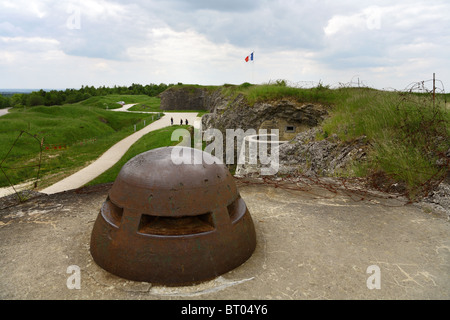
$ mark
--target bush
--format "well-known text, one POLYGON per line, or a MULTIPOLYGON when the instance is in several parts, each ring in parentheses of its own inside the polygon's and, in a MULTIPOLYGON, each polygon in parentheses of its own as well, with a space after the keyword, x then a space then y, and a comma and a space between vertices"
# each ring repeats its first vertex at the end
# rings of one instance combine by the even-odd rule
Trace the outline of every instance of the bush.
POLYGON ((434 107, 430 96, 422 96, 411 94, 392 92, 382 92, 374 90, 353 88, 349 89, 352 93, 335 105, 330 118, 325 121, 323 125, 324 132, 337 134, 341 140, 350 141, 364 135, 368 138, 372 146, 368 164, 358 164, 365 167, 359 172, 383 172, 396 181, 406 184, 409 195, 413 197, 425 191, 422 187, 430 185, 431 181, 437 181, 443 177, 449 169, 447 165, 436 165, 441 162, 446 164, 445 154, 450 148, 450 116, 443 103, 434 107))

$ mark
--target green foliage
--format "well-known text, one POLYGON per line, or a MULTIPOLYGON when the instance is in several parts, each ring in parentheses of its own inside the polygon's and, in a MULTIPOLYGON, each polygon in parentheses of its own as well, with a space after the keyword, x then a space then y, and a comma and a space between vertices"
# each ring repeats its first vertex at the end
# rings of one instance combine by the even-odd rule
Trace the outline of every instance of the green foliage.
POLYGON ((4 96, 0 94, 0 109, 2 109, 10 107, 10 99, 8 97, 4 97, 4 96))
POLYGON ((318 103, 332 107, 330 115, 323 123, 323 135, 317 139, 324 139, 334 134, 338 135, 341 140, 349 142, 362 136, 366 136, 371 148, 368 156, 369 162, 364 164, 358 163, 353 164, 351 170, 359 175, 369 175, 374 172, 383 172, 396 181, 405 183, 411 196, 417 195, 421 187, 433 180, 437 180, 443 177, 449 169, 445 155, 450 148, 450 113, 447 101, 450 95, 438 94, 434 107, 430 94, 424 94, 381 91, 369 88, 356 88, 346 87, 334 89, 320 83, 314 88, 308 89, 289 87, 283 79, 275 82, 261 85, 253 85, 247 84, 238 86, 223 88, 221 92, 232 100, 240 93, 244 96, 251 107, 258 102, 285 99, 293 99, 300 103, 318 103))
MULTIPOLYGON (((348 88, 332 89, 321 83, 314 88, 308 89, 289 87, 285 80, 278 80, 273 83, 254 85, 247 82, 240 85, 209 86, 189 85, 133 85, 129 87, 83 87, 79 90, 52 91, 46 92, 42 90, 29 94, 15 94, 7 98, 0 96, 0 107, 15 106, 10 113, 0 118, 0 160, 2 159, 21 130, 26 130, 32 134, 21 137, 4 166, 36 164, 40 141, 44 137, 44 144, 65 144, 70 147, 66 150, 45 153, 43 172, 48 175, 59 171, 77 168, 97 157, 116 142, 131 133, 134 124, 146 118, 149 125, 152 116, 142 114, 125 114, 103 110, 121 107, 116 102, 140 103, 131 110, 159 112, 160 99, 156 95, 170 87, 193 89, 200 88, 219 91, 231 101, 241 94, 251 107, 258 102, 282 99, 291 99, 301 103, 319 103, 330 107, 330 116, 322 123, 323 135, 316 138, 325 139, 335 134, 342 140, 349 142, 366 135, 369 147, 367 163, 353 163, 351 170, 358 176, 365 176, 375 172, 382 172, 394 180, 405 183, 411 195, 417 194, 419 189, 431 179, 441 179, 449 170, 445 155, 450 148, 450 122, 449 95, 438 94, 434 106, 429 94, 389 92, 366 88, 348 88), (81 145, 77 142, 94 137, 96 141, 90 145, 81 145), (51 103, 58 105, 74 101, 73 105, 45 106, 51 103)), ((172 144, 167 139, 169 132, 164 130, 154 135, 150 134, 136 144, 128 157, 132 154, 150 148, 172 144)), ((19 172, 13 179, 15 183, 22 182, 25 175, 19 172)), ((112 180, 116 173, 111 173, 103 182, 112 180)), ((0 174, 0 187, 7 184, 0 174)))
POLYGON ((246 82, 242 83, 239 87, 241 89, 245 89, 250 87, 253 86, 252 84, 248 82, 246 82))
MULTIPOLYGON (((172 84, 167 85, 162 83, 160 84, 151 84, 147 85, 133 84, 129 87, 123 86, 115 86, 111 88, 105 86, 96 88, 92 86, 83 86, 79 89, 53 90, 47 92, 43 90, 35 91, 28 94, 14 94, 8 101, 9 106, 16 107, 31 107, 40 105, 51 106, 55 105, 72 104, 92 98, 90 97, 110 96, 114 95, 119 96, 139 96, 156 97, 156 96, 170 87, 174 85, 172 84)), ((0 98, 0 109, 2 106, 2 98, 0 98)))
MULTIPOLYGON (((140 103, 144 104, 151 103, 153 104, 160 101, 160 99, 156 97, 150 97, 146 95, 126 95, 112 94, 105 96, 94 96, 87 99, 79 103, 79 105, 99 108, 106 109, 115 109, 123 107, 117 103, 122 101, 126 104, 131 104, 140 103)), ((159 107, 158 110, 153 110, 160 112, 159 107)))
POLYGON ((336 103, 329 118, 323 124, 324 135, 335 133, 344 141, 351 141, 365 134, 372 147, 369 157, 369 162, 363 165, 359 165, 357 172, 364 175, 373 172, 383 172, 396 181, 405 183, 411 196, 415 196, 420 191, 420 187, 428 183, 432 179, 439 179, 447 173, 448 167, 436 165, 450 148, 450 112, 445 107, 443 96, 438 97, 438 102, 434 107, 430 96, 405 93, 376 91, 372 89, 354 89, 344 89, 347 93, 344 98, 336 103))
MULTIPOLYGON (((81 167, 86 163, 98 157, 115 143, 134 132, 134 124, 141 130, 144 119, 147 125, 152 122, 152 116, 147 114, 114 112, 80 105, 67 105, 48 107, 42 106, 24 109, 14 109, 6 115, 0 118, 0 161, 4 161, 1 166, 6 168, 29 167, 18 170, 8 169, 7 175, 14 184, 36 177, 36 168, 32 166, 39 162, 41 143, 43 150, 43 165, 41 175, 48 175, 61 171, 81 167), (6 156, 22 130, 31 133, 20 137, 10 154, 6 156), (62 146, 62 149, 54 150, 51 146, 62 146), (91 141, 88 145, 83 141, 91 141), (45 148, 50 146, 49 151, 45 148)), ((0 187, 8 185, 8 181, 4 175, 0 173, 0 187)))
POLYGON ((208 86, 195 84, 187 84, 177 83, 179 84, 170 87, 171 90, 178 90, 183 89, 189 91, 190 93, 194 93, 196 89, 205 89, 209 91, 212 91, 217 90, 223 87, 224 86, 216 86, 212 85, 208 86))
POLYGON ((154 112, 161 112, 160 105, 162 100, 158 97, 148 97, 145 99, 141 99, 138 104, 129 109, 131 111, 135 111, 154 112))
POLYGON ((329 105, 336 102, 336 99, 340 97, 341 93, 339 90, 333 90, 328 87, 321 84, 315 88, 309 89, 297 88, 288 86, 286 80, 277 80, 273 83, 258 85, 253 85, 247 82, 240 85, 239 86, 227 87, 222 88, 222 93, 233 100, 237 95, 241 94, 245 96, 249 105, 252 106, 258 102, 282 99, 290 98, 300 102, 314 102, 329 105))

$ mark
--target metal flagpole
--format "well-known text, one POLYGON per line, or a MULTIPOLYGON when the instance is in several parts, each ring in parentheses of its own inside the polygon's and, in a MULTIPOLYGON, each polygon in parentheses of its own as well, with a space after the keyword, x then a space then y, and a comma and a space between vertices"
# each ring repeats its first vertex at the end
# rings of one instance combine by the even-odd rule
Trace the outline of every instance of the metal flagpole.
POLYGON ((254 84, 254 50, 252 53, 252 84, 254 84))

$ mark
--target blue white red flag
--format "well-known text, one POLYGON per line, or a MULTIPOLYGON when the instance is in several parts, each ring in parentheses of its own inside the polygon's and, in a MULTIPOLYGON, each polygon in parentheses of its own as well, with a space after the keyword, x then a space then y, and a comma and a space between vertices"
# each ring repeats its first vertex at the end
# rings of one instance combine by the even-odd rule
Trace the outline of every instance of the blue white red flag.
POLYGON ((250 55, 245 58, 246 63, 247 62, 252 61, 254 61, 254 55, 253 51, 250 55))

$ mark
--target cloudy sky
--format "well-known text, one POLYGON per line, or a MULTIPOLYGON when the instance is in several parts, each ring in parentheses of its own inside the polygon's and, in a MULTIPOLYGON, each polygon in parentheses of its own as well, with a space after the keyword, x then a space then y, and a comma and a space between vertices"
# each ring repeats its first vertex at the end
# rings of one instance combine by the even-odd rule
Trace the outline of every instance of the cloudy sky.
POLYGON ((450 2, 446 0, 422 1, 411 0, 383 1, 347 0, 341 1, 319 0, 141 0, 132 2, 121 0, 0 0, 0 88, 78 88, 82 85, 105 86, 157 83, 238 84, 245 82, 260 83, 281 79, 297 84, 322 82, 327 85, 360 81, 370 87, 403 89, 412 82, 431 79, 433 74, 450 89, 450 2), (244 60, 252 51, 255 58, 253 63, 244 60))

